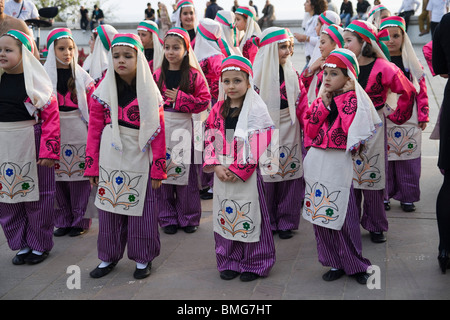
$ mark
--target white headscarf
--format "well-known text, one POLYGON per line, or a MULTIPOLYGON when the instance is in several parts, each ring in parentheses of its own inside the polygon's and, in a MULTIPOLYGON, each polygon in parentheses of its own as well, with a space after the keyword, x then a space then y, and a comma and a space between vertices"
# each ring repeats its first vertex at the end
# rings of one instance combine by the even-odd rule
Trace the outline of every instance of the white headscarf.
POLYGON ((192 7, 194 10, 194 29, 196 29, 198 24, 197 12, 196 12, 194 4, 192 0, 182 0, 178 1, 177 6, 175 10, 172 15, 172 23, 173 21, 175 27, 184 28, 181 24, 181 14, 182 8, 187 7, 192 7))
MULTIPOLYGON (((255 42, 259 42, 260 47, 254 61, 254 81, 256 86, 259 90, 260 95, 267 105, 270 114, 276 127, 279 128, 280 110, 280 92, 279 71, 280 65, 279 61, 278 46, 279 43, 290 41, 289 35, 286 29, 275 27, 271 27, 264 30, 260 38, 255 42)), ((296 119, 296 108, 295 104, 300 93, 300 89, 297 74, 292 65, 291 57, 289 56, 286 63, 281 67, 283 68, 290 115, 293 124, 296 119)))
POLYGON ((92 56, 91 65, 89 72, 92 78, 96 81, 100 80, 103 76, 104 72, 108 69, 108 54, 111 46, 111 42, 114 37, 118 32, 113 26, 104 24, 97 27, 94 31, 97 35, 92 54, 89 56, 92 56))
POLYGON ((222 29, 222 35, 225 39, 229 45, 231 49, 235 55, 243 55, 239 47, 239 32, 235 25, 235 14, 231 11, 219 10, 216 15, 215 20, 219 22, 222 29))
MULTIPOLYGON (((117 34, 112 41, 111 49, 115 46, 129 46, 133 48, 137 51, 137 60, 136 89, 140 115, 139 142, 140 149, 144 151, 154 138, 160 131, 159 107, 163 104, 163 100, 159 90, 155 82, 148 63, 145 57, 142 44, 138 36, 133 34, 117 34)), ((122 151, 122 143, 120 137, 120 130, 118 122, 118 98, 115 71, 113 67, 112 50, 108 53, 109 65, 111 66, 107 71, 103 80, 95 91, 93 96, 110 109, 111 115, 113 142, 113 147, 122 151)))
POLYGON ((222 38, 222 30, 219 23, 209 18, 206 18, 201 20, 197 29, 197 34, 195 47, 194 51, 196 56, 199 61, 201 61, 209 57, 216 55, 225 55, 226 57, 231 54, 229 46, 225 39, 222 38))
POLYGON ((70 63, 72 74, 75 80, 75 85, 77 93, 77 104, 83 119, 87 122, 89 121, 89 111, 86 92, 94 85, 94 81, 89 75, 78 63, 78 50, 70 30, 66 28, 55 28, 50 33, 47 40, 48 53, 44 68, 52 81, 54 94, 57 95, 57 82, 58 78, 57 73, 57 58, 55 52, 55 41, 59 39, 67 38, 72 40, 74 44, 74 53, 72 61, 70 63))
POLYGON ((161 67, 164 56, 163 43, 159 36, 159 29, 156 23, 150 20, 147 20, 140 22, 137 28, 138 32, 139 30, 149 32, 152 34, 153 48, 154 52, 153 59, 153 70, 156 70, 161 67))
POLYGON ((248 39, 249 39, 253 36, 259 37, 261 34, 261 30, 256 20, 256 13, 255 9, 251 6, 249 7, 245 7, 241 6, 236 10, 235 14, 239 14, 245 17, 246 17, 246 29, 244 33, 243 37, 240 41, 239 47, 242 53, 243 48, 245 45, 248 39))

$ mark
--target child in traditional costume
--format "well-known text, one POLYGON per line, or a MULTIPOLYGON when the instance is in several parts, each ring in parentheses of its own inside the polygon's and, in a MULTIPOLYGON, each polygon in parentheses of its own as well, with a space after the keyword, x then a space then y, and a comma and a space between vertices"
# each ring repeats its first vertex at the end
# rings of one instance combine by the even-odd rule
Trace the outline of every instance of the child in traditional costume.
POLYGON ((219 10, 216 15, 215 21, 219 22, 222 29, 222 35, 228 44, 233 54, 238 55, 242 55, 239 46, 239 38, 238 34, 239 32, 236 27, 235 20, 235 16, 234 12, 230 11, 223 10, 219 10))
POLYGON ((306 115, 305 133, 312 139, 312 145, 304 160, 304 176, 306 184, 303 218, 314 224, 319 261, 325 266, 332 268, 321 277, 326 281, 336 280, 345 274, 354 276, 359 283, 366 284, 368 277, 367 270, 371 265, 370 261, 362 256, 359 214, 352 185, 352 156, 374 133, 381 122, 370 99, 357 82, 359 68, 356 57, 351 51, 344 49, 335 49, 327 58, 324 65, 324 80, 317 99, 312 104, 306 115))
POLYGON ((256 20, 256 14, 255 9, 251 6, 247 7, 238 7, 235 13, 236 25, 237 30, 244 32, 243 36, 239 41, 239 47, 242 54, 245 58, 249 59, 252 64, 253 64, 256 54, 258 50, 258 46, 253 42, 253 38, 261 36, 261 30, 256 20))
POLYGON ((109 68, 102 82, 92 96, 97 100, 91 108, 88 134, 85 176, 89 177, 93 185, 98 185, 95 204, 99 210, 98 258, 102 261, 89 275, 94 278, 99 278, 108 274, 123 256, 126 246, 129 258, 137 263, 133 278, 140 279, 150 276, 152 260, 160 254, 160 244, 158 226, 158 212, 157 201, 160 201, 157 190, 161 185, 161 181, 166 178, 165 159, 166 155, 164 117, 162 106, 162 98, 154 81, 147 61, 144 54, 144 48, 138 36, 133 34, 117 34, 112 41, 109 57, 109 68))
POLYGON ((16 265, 27 263, 35 264, 44 261, 53 246, 55 179, 54 162, 59 160, 60 146, 60 123, 57 99, 52 90, 52 83, 44 69, 33 53, 34 44, 32 39, 21 31, 11 30, 0 37, 0 129, 1 133, 0 146, 1 151, 0 160, 0 222, 9 246, 13 250, 19 250, 11 262, 16 265))
POLYGON ((139 23, 137 29, 138 34, 144 46, 144 52, 152 73, 156 70, 161 67, 162 60, 164 55, 163 48, 163 43, 159 36, 159 32, 158 25, 154 22, 150 20, 146 20, 139 23))
POLYGON ((270 225, 270 218, 264 195, 264 185, 258 166, 258 159, 268 146, 274 126, 264 101, 253 89, 252 66, 249 60, 240 56, 231 56, 223 61, 220 93, 218 102, 212 109, 206 123, 205 136, 205 154, 204 171, 215 173, 214 180, 213 221, 217 265, 221 279, 230 280, 240 275, 241 281, 249 281, 268 275, 276 260, 274 241, 270 225))
POLYGON ((412 116, 405 124, 398 126, 388 119, 386 120, 387 128, 388 160, 388 171, 386 189, 385 209, 390 210, 389 199, 394 199, 400 201, 401 206, 404 211, 409 212, 414 211, 415 207, 414 203, 420 200, 421 149, 422 143, 422 132, 429 121, 429 111, 427 90, 424 70, 413 48, 405 27, 405 22, 402 17, 392 16, 381 20, 380 30, 387 29, 390 35, 390 40, 385 42, 389 49, 391 62, 395 63, 412 82, 416 90, 415 104, 412 116))
POLYGON ((96 36, 95 37, 95 42, 91 60, 91 66, 89 72, 90 76, 94 79, 96 88, 98 87, 106 72, 108 68, 108 55, 111 46, 111 42, 114 37, 118 32, 113 26, 107 24, 103 24, 94 29, 92 35, 96 36))
POLYGON ((47 40, 48 53, 44 68, 52 81, 54 93, 58 99, 61 133, 61 153, 59 161, 55 164, 57 208, 55 210, 55 236, 63 236, 67 234, 71 236, 78 236, 90 228, 91 219, 84 217, 87 209, 91 191, 91 186, 88 178, 84 176, 86 143, 87 137, 87 126, 89 118, 89 108, 92 103, 91 96, 95 88, 93 79, 89 75, 78 63, 78 50, 70 30, 66 28, 55 28, 49 34, 47 40))
POLYGON ((306 91, 291 61, 290 48, 290 38, 285 28, 271 27, 264 30, 260 38, 255 39, 260 46, 254 62, 254 80, 256 89, 267 106, 270 115, 275 125, 276 130, 266 153, 260 160, 261 173, 264 180, 266 201, 269 209, 272 231, 278 233, 280 238, 287 239, 293 237, 292 230, 297 230, 299 226, 304 190, 302 151, 302 135, 301 128, 303 124, 297 119, 303 119, 303 114, 308 108, 306 91))
POLYGON ((387 17, 391 16, 391 14, 389 10, 383 5, 380 4, 375 6, 369 10, 368 15, 367 22, 375 26, 376 29, 379 29, 382 18, 383 19, 387 17))
POLYGON ((176 233, 178 228, 183 228, 185 232, 191 233, 196 231, 200 222, 201 214, 201 203, 199 191, 198 172, 197 164, 201 162, 201 156, 199 161, 194 161, 194 153, 198 150, 195 144, 199 143, 203 148, 203 139, 197 131, 202 132, 203 127, 202 116, 206 119, 211 97, 207 83, 189 40, 189 35, 187 31, 181 28, 171 28, 164 39, 165 56, 161 68, 155 71, 154 77, 164 100, 164 110, 166 127, 167 161, 167 178, 161 188, 161 194, 159 222, 165 233, 171 234, 176 233))
POLYGON ((188 32, 190 41, 192 48, 196 47, 195 46, 196 38, 196 34, 198 22, 197 14, 195 8, 193 0, 179 0, 173 13, 172 18, 172 22, 174 22, 174 28, 183 28, 188 32))
MULTIPOLYGON (((386 29, 377 34, 374 26, 364 21, 356 20, 347 26, 344 32, 345 47, 352 51, 357 56, 360 67, 359 83, 369 95, 383 123, 386 117, 396 124, 403 124, 411 117, 415 92, 414 86, 396 65, 388 61, 389 53, 388 49, 382 41, 390 37, 386 29), (393 104, 388 101, 388 97, 392 97, 393 93, 399 95, 395 111, 389 114, 385 104, 393 104)), ((388 230, 388 222, 384 206, 384 193, 386 179, 387 159, 386 129, 378 130, 374 138, 370 140, 363 152, 354 157, 354 183, 358 206, 360 206, 364 194, 361 224, 363 228, 369 231, 373 242, 378 243, 386 241, 384 232, 388 230)))

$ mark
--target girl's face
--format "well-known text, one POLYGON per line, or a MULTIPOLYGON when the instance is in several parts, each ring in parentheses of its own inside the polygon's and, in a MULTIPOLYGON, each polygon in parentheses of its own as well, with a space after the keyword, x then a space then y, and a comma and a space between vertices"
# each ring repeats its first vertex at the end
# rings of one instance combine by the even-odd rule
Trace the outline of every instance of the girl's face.
POLYGON ((164 42, 164 51, 165 57, 168 61, 170 66, 180 66, 184 58, 185 54, 187 54, 183 40, 180 37, 176 36, 167 36, 164 42))
POLYGON ((180 16, 181 23, 184 29, 189 30, 194 28, 195 15, 194 8, 192 7, 184 7, 181 9, 180 16))
POLYGON ((353 52, 357 58, 360 54, 362 49, 362 43, 360 43, 359 39, 350 31, 345 31, 344 34, 344 41, 345 43, 344 48, 349 50, 353 52))
POLYGON ((95 33, 91 33, 91 35, 89 41, 90 52, 92 53, 94 49, 96 38, 96 37, 95 33))
POLYGON ((278 43, 278 47, 279 63, 280 65, 284 65, 291 54, 290 41, 286 41, 284 42, 278 43))
POLYGON ((229 70, 222 73, 222 82, 225 93, 231 100, 232 104, 234 102, 243 101, 244 98, 247 91, 250 87, 250 84, 248 78, 244 72, 235 70, 229 70))
POLYGON ((63 38, 55 41, 54 50, 55 48, 55 53, 57 60, 57 67, 60 68, 69 68, 69 64, 72 62, 74 55, 75 48, 74 43, 71 39, 67 38, 63 38))
POLYGON ((136 77, 137 63, 137 53, 135 49, 131 47, 127 46, 114 46, 112 49, 113 66, 116 73, 126 82, 130 84, 132 80, 136 77))
POLYGON ((320 36, 322 25, 323 25, 319 19, 318 19, 315 29, 317 36, 320 36))
POLYGON ((349 77, 344 75, 344 74, 340 68, 336 68, 326 67, 324 68, 323 77, 323 84, 325 87, 326 91, 331 93, 336 92, 342 89, 346 83, 350 78, 349 77))
POLYGON ((152 33, 150 32, 145 31, 141 30, 138 30, 138 34, 145 49, 153 48, 153 40, 152 33))
POLYGON ((9 36, 4 36, 0 38, 0 67, 4 69, 6 73, 23 73, 22 56, 21 48, 15 39, 9 36))
POLYGON ((329 35, 323 33, 320 35, 319 44, 319 49, 323 58, 325 58, 336 48, 336 44, 331 38, 329 35))
POLYGON ((247 18, 240 14, 236 14, 235 17, 236 28, 240 31, 245 31, 246 28, 247 18))
POLYGON ((386 9, 383 9, 380 13, 380 20, 384 19, 391 16, 390 11, 386 9))
POLYGON ((387 41, 383 41, 387 46, 389 50, 390 55, 393 56, 397 56, 401 55, 401 50, 403 42, 403 38, 404 38, 402 29, 399 27, 388 27, 389 34, 391 39, 387 41))

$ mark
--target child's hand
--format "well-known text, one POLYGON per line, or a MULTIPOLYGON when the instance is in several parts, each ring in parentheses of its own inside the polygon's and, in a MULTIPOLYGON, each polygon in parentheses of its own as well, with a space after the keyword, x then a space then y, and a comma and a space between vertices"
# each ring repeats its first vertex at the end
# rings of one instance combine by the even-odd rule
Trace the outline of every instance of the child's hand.
POLYGON ((221 165, 216 165, 218 166, 214 166, 214 171, 217 176, 217 177, 220 181, 225 182, 229 180, 229 178, 228 171, 229 171, 226 167, 221 165))
POLYGON ((151 181, 152 189, 156 190, 156 189, 160 188, 162 184, 162 180, 151 179, 151 181))
POLYGON ((169 89, 165 91, 165 95, 171 100, 168 101, 172 102, 175 102, 177 96, 178 90, 179 89, 169 89))
POLYGON ((93 188, 94 187, 98 186, 99 177, 98 176, 96 177, 89 177, 90 184, 93 188))
POLYGON ((353 80, 351 79, 349 79, 345 84, 343 88, 343 92, 346 92, 350 91, 355 90, 355 84, 353 80))
POLYGON ((228 169, 227 170, 227 174, 229 183, 230 182, 236 182, 238 179, 235 174, 228 169))
POLYGON ((331 104, 332 94, 325 90, 321 93, 321 96, 320 96, 324 105, 326 106, 324 107, 328 107, 331 104))
POLYGON ((320 69, 325 62, 326 59, 322 57, 318 59, 308 67, 308 76, 312 74, 313 74, 320 69))
POLYGON ((37 163, 39 165, 44 166, 50 168, 54 166, 55 162, 55 160, 51 159, 39 159, 37 163))

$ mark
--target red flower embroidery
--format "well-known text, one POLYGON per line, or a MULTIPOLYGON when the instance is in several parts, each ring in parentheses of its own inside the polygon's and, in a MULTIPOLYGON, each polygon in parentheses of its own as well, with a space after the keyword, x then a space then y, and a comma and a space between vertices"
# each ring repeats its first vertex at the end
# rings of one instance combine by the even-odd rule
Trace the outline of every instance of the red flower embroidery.
POLYGON ((310 207, 311 204, 310 201, 308 201, 305 203, 307 207, 310 207))
POLYGON ((54 166, 55 169, 58 170, 60 169, 60 164, 58 163, 57 162, 54 166))
POLYGON ((225 220, 222 218, 221 217, 220 221, 223 226, 225 224, 225 220))
POLYGON ((98 191, 98 192, 102 197, 105 193, 105 192, 104 188, 100 188, 98 191))

